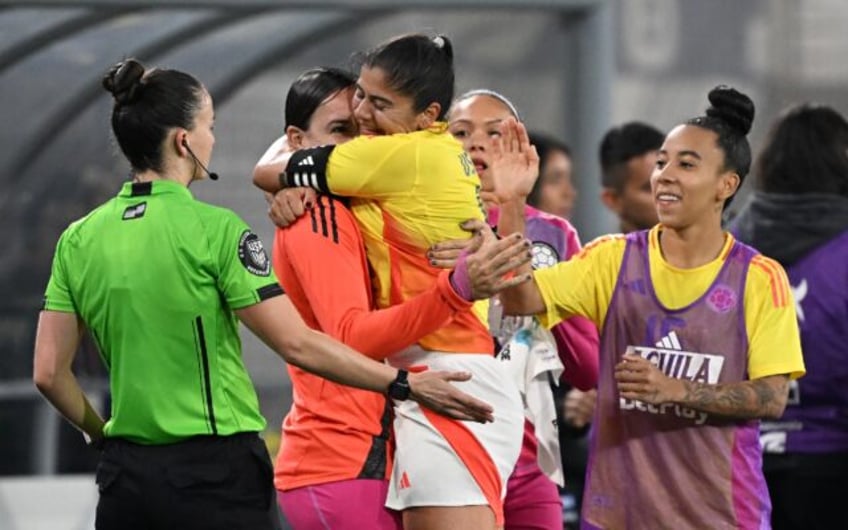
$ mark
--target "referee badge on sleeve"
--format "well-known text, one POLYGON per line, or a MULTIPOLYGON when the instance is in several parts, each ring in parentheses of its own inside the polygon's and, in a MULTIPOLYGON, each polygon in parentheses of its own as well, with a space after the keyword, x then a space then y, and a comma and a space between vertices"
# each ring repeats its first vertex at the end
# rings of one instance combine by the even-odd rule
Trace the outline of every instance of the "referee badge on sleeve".
POLYGON ((238 248, 238 252, 240 260, 244 267, 251 273, 258 276, 270 276, 270 261, 261 241, 258 236, 249 230, 245 230, 240 237, 238 248))

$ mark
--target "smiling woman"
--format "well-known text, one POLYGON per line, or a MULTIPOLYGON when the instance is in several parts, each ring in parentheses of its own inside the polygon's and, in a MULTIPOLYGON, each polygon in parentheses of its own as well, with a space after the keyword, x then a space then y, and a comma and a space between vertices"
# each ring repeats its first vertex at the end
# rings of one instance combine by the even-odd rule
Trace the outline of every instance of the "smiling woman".
MULTIPOLYGON (((789 379, 804 375, 797 323, 786 276, 780 265, 740 242, 721 229, 721 212, 748 172, 751 152, 746 137, 753 118, 753 105, 748 97, 726 86, 711 90, 708 112, 673 129, 664 140, 652 179, 652 190, 661 223, 651 230, 604 237, 586 246, 577 258, 533 273, 534 281, 501 294, 507 314, 537 314, 547 326, 573 315, 589 316, 601 330, 600 374, 590 461, 582 515, 588 528, 728 527, 755 529, 768 525, 770 504, 761 469, 761 452, 758 441, 759 419, 779 417, 786 403, 789 379)), ((501 200, 501 235, 524 230, 523 205, 531 173, 520 183, 515 178, 495 185, 501 200)), ((527 149, 527 140, 511 134, 503 143, 527 149)), ((487 266, 476 255, 466 259, 469 270, 487 266)))
POLYGON ((443 121, 450 107, 454 89, 453 50, 450 42, 444 35, 430 39, 422 35, 410 35, 395 39, 367 53, 357 83, 353 103, 362 134, 378 135, 413 132, 426 129, 436 121, 443 121))
POLYGON ((697 231, 705 228, 721 236, 712 238, 712 246, 704 249, 706 254, 717 251, 723 240, 721 228, 721 215, 724 208, 729 205, 748 172, 751 164, 751 149, 745 137, 750 130, 754 113, 753 103, 745 96, 731 89, 716 89, 709 94, 712 105, 706 116, 694 118, 672 130, 661 147, 652 179, 652 186, 660 222, 674 234, 684 236, 693 226, 697 231))

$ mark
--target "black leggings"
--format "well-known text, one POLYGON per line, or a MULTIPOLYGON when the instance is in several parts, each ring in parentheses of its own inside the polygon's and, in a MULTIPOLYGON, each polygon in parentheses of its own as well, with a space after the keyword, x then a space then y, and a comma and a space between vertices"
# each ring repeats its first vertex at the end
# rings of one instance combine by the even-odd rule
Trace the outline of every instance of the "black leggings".
POLYGON ((772 506, 772 530, 823 530, 848 529, 848 511, 843 503, 848 492, 848 453, 836 453, 819 455, 764 455, 764 473, 768 485, 772 506))

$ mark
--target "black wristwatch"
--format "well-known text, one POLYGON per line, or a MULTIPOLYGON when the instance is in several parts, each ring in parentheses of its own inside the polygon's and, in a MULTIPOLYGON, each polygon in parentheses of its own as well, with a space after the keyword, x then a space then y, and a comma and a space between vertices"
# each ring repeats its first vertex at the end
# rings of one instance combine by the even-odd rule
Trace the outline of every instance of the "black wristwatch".
POLYGON ((409 398, 411 391, 408 381, 408 371, 399 368, 396 378, 388 387, 388 395, 395 400, 403 401, 409 398))

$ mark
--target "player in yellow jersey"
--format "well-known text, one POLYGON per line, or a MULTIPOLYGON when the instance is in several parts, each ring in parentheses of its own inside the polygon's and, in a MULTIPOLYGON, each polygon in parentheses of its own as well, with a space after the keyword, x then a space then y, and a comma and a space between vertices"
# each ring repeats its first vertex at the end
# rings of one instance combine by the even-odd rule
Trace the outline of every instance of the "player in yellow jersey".
MULTIPOLYGON (((673 129, 665 138, 650 182, 660 224, 648 231, 602 238, 586 246, 576 258, 533 273, 533 280, 501 295, 508 314, 538 314, 549 326, 575 313, 591 318, 601 330, 601 352, 597 402, 581 528, 767 528, 771 506, 761 470, 761 451, 758 440, 759 420, 779 418, 787 402, 789 381, 804 374, 796 315, 786 274, 779 264, 736 240, 721 228, 721 214, 749 170, 751 155, 746 137, 754 115, 750 98, 726 86, 712 89, 707 113, 673 129)), ((495 184, 502 200, 501 234, 523 231, 523 203, 535 177, 533 156, 527 156, 523 173, 517 169, 495 184)), ((465 261, 475 296, 488 296, 484 281, 475 279, 478 270, 487 269, 485 245, 465 261)), ((507 124, 507 147, 528 150, 530 145, 518 123, 507 124)))
MULTIPOLYGON (((351 209, 361 229, 372 269, 377 302, 380 308, 398 304, 426 290, 435 282, 440 270, 428 262, 426 250, 437 242, 469 236, 459 225, 467 219, 485 219, 479 199, 480 182, 470 158, 449 133, 443 120, 453 97, 452 48, 447 38, 410 35, 393 39, 366 54, 354 95, 355 114, 362 136, 343 145, 327 146, 280 154, 254 173, 254 183, 270 193, 286 186, 307 186, 322 192, 351 197, 351 209)), ((404 510, 404 527, 415 529, 462 528, 488 530, 502 525, 505 484, 519 454, 523 421, 520 396, 516 386, 493 356, 493 345, 487 324, 487 302, 456 315, 445 327, 419 341, 417 345, 390 358, 391 363, 403 369, 462 367, 475 375, 463 390, 485 399, 495 407, 496 422, 481 429, 467 422, 457 422, 432 414, 405 400, 396 400, 396 458, 387 506, 404 510)))

